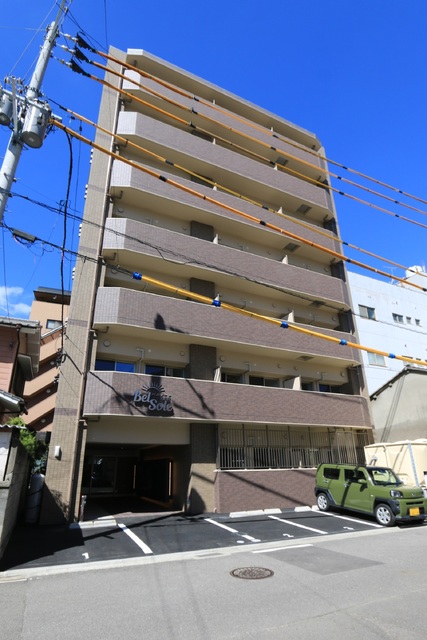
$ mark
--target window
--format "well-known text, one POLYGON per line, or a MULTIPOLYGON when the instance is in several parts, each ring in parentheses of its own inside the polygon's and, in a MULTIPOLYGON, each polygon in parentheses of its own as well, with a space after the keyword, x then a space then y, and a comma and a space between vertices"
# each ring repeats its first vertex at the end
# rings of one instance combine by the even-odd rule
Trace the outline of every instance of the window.
POLYGON ((262 386, 273 387, 279 387, 280 383, 279 379, 267 378, 266 378, 259 376, 249 376, 249 384, 252 385, 262 386))
POLYGON ((334 393, 340 393, 341 391, 341 387, 336 385, 332 385, 321 383, 319 383, 319 391, 321 392, 334 393))
POLYGON ((235 373, 221 372, 221 381, 223 382, 239 384, 243 383, 243 375, 240 373, 235 373))
POLYGON ((412 322, 412 318, 407 316, 406 315, 406 320, 407 324, 411 324, 412 322))
POLYGON ((153 376, 158 376, 183 377, 184 372, 183 368, 178 368, 168 367, 163 365, 159 365, 145 364, 145 374, 153 376))
POLYGON ((372 320, 376 320, 375 312, 375 308, 370 307, 362 305, 359 305, 359 313, 361 317, 366 318, 372 320))
POLYGON ((314 383, 312 382, 308 382, 302 381, 301 384, 301 389, 305 391, 313 391, 315 390, 314 383))
POLYGON ((95 360, 95 370, 104 371, 109 371, 126 372, 135 373, 135 363, 129 362, 115 361, 100 359, 95 360))
POLYGON ((368 363, 372 365, 385 366, 385 359, 383 355, 368 352, 368 363))
POLYGON ((301 383, 301 389, 304 391, 316 391, 326 393, 342 393, 341 385, 332 385, 324 383, 316 382, 317 381, 312 382, 304 381, 304 379, 301 383))
POLYGON ((352 469, 344 469, 344 480, 347 482, 351 481, 350 482, 355 480, 355 471, 352 469))
POLYGON ((394 322, 398 323, 403 324, 403 316, 398 314, 393 313, 392 315, 393 317, 394 322))
POLYGON ((329 467, 324 467, 323 474, 325 478, 333 480, 338 480, 339 478, 340 470, 339 468, 329 467))
POLYGON ((421 322, 420 319, 415 319, 415 322, 416 326, 421 326, 421 322))
POLYGON ((62 326, 62 322, 60 320, 48 319, 47 318, 46 324, 46 328, 49 329, 54 329, 58 328, 62 326))

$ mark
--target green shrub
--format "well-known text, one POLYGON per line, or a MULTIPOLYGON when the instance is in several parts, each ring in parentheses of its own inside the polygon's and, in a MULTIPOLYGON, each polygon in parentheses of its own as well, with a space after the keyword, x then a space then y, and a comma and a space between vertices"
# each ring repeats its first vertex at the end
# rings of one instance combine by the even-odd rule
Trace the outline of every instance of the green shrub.
POLYGON ((35 431, 27 428, 24 421, 20 417, 9 419, 7 425, 19 427, 19 435, 20 441, 26 450, 31 462, 31 473, 45 473, 46 469, 48 450, 48 445, 43 441, 37 439, 35 431))

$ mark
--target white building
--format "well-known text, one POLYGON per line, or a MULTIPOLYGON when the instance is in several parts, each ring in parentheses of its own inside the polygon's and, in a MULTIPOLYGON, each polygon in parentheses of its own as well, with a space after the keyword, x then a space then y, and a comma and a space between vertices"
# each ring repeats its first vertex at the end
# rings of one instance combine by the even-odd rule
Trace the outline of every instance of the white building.
MULTIPOLYGON (((418 266, 406 271, 405 278, 407 282, 415 283, 419 288, 401 283, 390 283, 367 276, 348 271, 348 278, 352 299, 358 336, 361 344, 370 347, 396 355, 405 356, 427 361, 427 295, 421 288, 427 288, 427 275, 424 268, 418 266)), ((369 394, 372 394, 385 384, 404 368, 406 363, 400 360, 363 351, 362 354, 369 394)))

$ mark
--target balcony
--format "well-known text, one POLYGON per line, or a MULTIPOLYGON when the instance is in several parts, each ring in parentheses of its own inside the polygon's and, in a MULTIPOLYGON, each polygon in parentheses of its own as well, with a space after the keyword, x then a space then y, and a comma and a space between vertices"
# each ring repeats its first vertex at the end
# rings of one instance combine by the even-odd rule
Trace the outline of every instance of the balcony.
MULTIPOLYGON (((291 329, 286 329, 224 309, 185 300, 120 288, 99 288, 96 302, 94 318, 94 328, 102 331, 108 326, 113 333, 126 336, 154 338, 154 332, 162 333, 163 339, 184 344, 195 342, 225 348, 232 346, 233 350, 261 349, 265 356, 268 349, 273 356, 293 359, 305 355, 317 357, 316 364, 325 363, 336 364, 341 367, 359 365, 359 355, 358 350, 297 332, 291 329)), ((316 328, 317 332, 352 341, 351 335, 316 328)))
POLYGON ((197 197, 157 178, 117 161, 114 161, 110 188, 112 197, 117 199, 118 212, 141 208, 141 197, 144 197, 145 211, 150 211, 150 219, 159 216, 162 220, 162 226, 175 228, 179 221, 181 228, 194 219, 212 225, 219 234, 224 233, 239 238, 243 242, 250 242, 280 250, 290 242, 296 242, 299 246, 298 255, 316 257, 316 261, 324 261, 329 264, 332 258, 321 250, 310 245, 314 243, 338 253, 342 252, 342 247, 331 232, 320 229, 321 233, 316 232, 317 227, 311 227, 310 220, 303 220, 304 227, 295 220, 281 217, 274 213, 243 200, 238 200, 229 194, 206 187, 173 175, 166 171, 161 171, 161 175, 199 193, 202 197, 197 197), (270 230, 257 221, 261 220, 284 231, 282 232, 270 230), (204 199, 211 198, 236 212, 204 199), (307 243, 297 240, 296 236, 306 239, 307 243), (164 219, 167 211, 168 218, 164 219), (286 231, 293 235, 286 235, 286 231))
POLYGON ((135 421, 146 418, 151 422, 157 419, 161 422, 166 418, 170 421, 213 422, 290 425, 308 425, 328 427, 349 427, 366 428, 371 426, 367 399, 360 396, 353 396, 288 390, 177 378, 163 378, 159 389, 159 379, 154 380, 148 375, 110 372, 91 371, 88 376, 83 413, 86 419, 112 416, 135 417, 135 421))
POLYGON ((282 289, 278 294, 271 291, 272 298, 279 296, 283 301, 283 294, 287 291, 306 295, 317 301, 325 301, 336 304, 340 308, 351 308, 346 285, 342 280, 317 272, 294 266, 235 249, 157 227, 142 224, 129 219, 107 219, 103 246, 103 254, 105 258, 114 257, 115 262, 134 270, 142 267, 142 257, 145 270, 149 269, 158 273, 164 271, 166 281, 172 267, 165 260, 177 261, 181 257, 182 264, 174 264, 173 273, 185 278, 197 277, 202 279, 215 280, 218 287, 225 279, 228 270, 228 285, 231 289, 236 286, 231 280, 237 272, 243 274, 239 286, 243 290, 248 288, 253 290, 257 282, 282 289))
POLYGON ((56 389, 55 391, 47 396, 45 391, 42 394, 34 396, 27 404, 28 415, 25 416, 25 421, 28 425, 32 425, 40 420, 55 409, 56 389))
POLYGON ((53 367, 45 371, 44 371, 37 376, 31 380, 26 382, 25 386, 24 395, 26 398, 30 397, 55 384, 55 378, 59 371, 54 367, 53 367))
MULTIPOLYGON (((200 175, 208 176, 220 185, 259 202, 271 203, 276 202, 290 212, 296 212, 302 204, 311 208, 309 217, 321 221, 326 217, 332 218, 331 203, 326 190, 284 172, 275 170, 271 165, 264 164, 170 126, 148 117, 134 112, 120 112, 117 133, 134 143, 162 156, 183 167, 200 175)), ((150 156, 142 154, 142 162, 151 164, 150 156)))
MULTIPOLYGON (((192 97, 187 97, 159 84, 154 80, 142 77, 135 71, 126 71, 127 79, 123 86, 124 90, 159 108, 192 124, 199 128, 206 130, 215 137, 224 138, 251 151, 267 157, 274 161, 280 154, 286 160, 286 167, 317 180, 325 168, 322 158, 304 150, 303 145, 307 145, 309 149, 319 146, 315 137, 287 123, 277 121, 277 116, 271 115, 264 126, 250 121, 250 113, 246 118, 240 115, 236 115, 229 109, 208 104, 211 100, 195 102, 192 97), (271 126, 281 128, 287 128, 280 140, 272 136, 271 126), (282 140, 287 135, 298 139, 299 148, 282 140), (276 147, 278 151, 274 152, 272 147, 276 147), (297 161, 302 159, 303 163, 297 161)), ((169 124, 183 128, 184 125, 155 109, 133 102, 131 108, 169 124)), ((322 180, 327 176, 323 173, 322 180)), ((224 105, 224 99, 219 102, 224 105)))
MULTIPOLYGON (((241 117, 246 118, 268 129, 272 128, 277 132, 310 148, 318 149, 320 145, 318 140, 314 134, 232 93, 220 87, 170 64, 144 50, 138 49, 129 49, 127 57, 127 62, 161 79, 186 91, 191 95, 197 96, 206 101, 218 104, 241 117)), ((163 91, 159 84, 155 83, 158 92, 163 91)), ((133 83, 128 89, 139 90, 133 83)), ((145 84, 145 78, 141 78, 140 84, 145 84)), ((126 72, 131 77, 133 72, 126 72)), ((175 100, 178 94, 174 93, 175 100)))

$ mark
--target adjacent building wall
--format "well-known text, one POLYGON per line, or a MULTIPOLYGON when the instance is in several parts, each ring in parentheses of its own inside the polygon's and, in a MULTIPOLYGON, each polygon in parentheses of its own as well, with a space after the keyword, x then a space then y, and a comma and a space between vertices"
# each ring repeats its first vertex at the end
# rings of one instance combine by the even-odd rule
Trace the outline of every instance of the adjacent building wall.
POLYGON ((371 411, 375 427, 375 442, 394 442, 404 440, 427 439, 427 369, 411 367, 406 367, 373 394, 371 398, 371 411))
MULTIPOLYGON (((349 271, 348 276, 358 334, 361 344, 382 351, 427 361, 427 295, 422 289, 427 287, 427 277, 424 271, 415 277, 408 274, 408 282, 415 282, 419 288, 386 281, 349 271), (370 317, 366 317, 366 309, 369 309, 370 317)), ((373 394, 406 366, 404 361, 368 353, 363 350, 362 355, 369 394, 373 394)))

